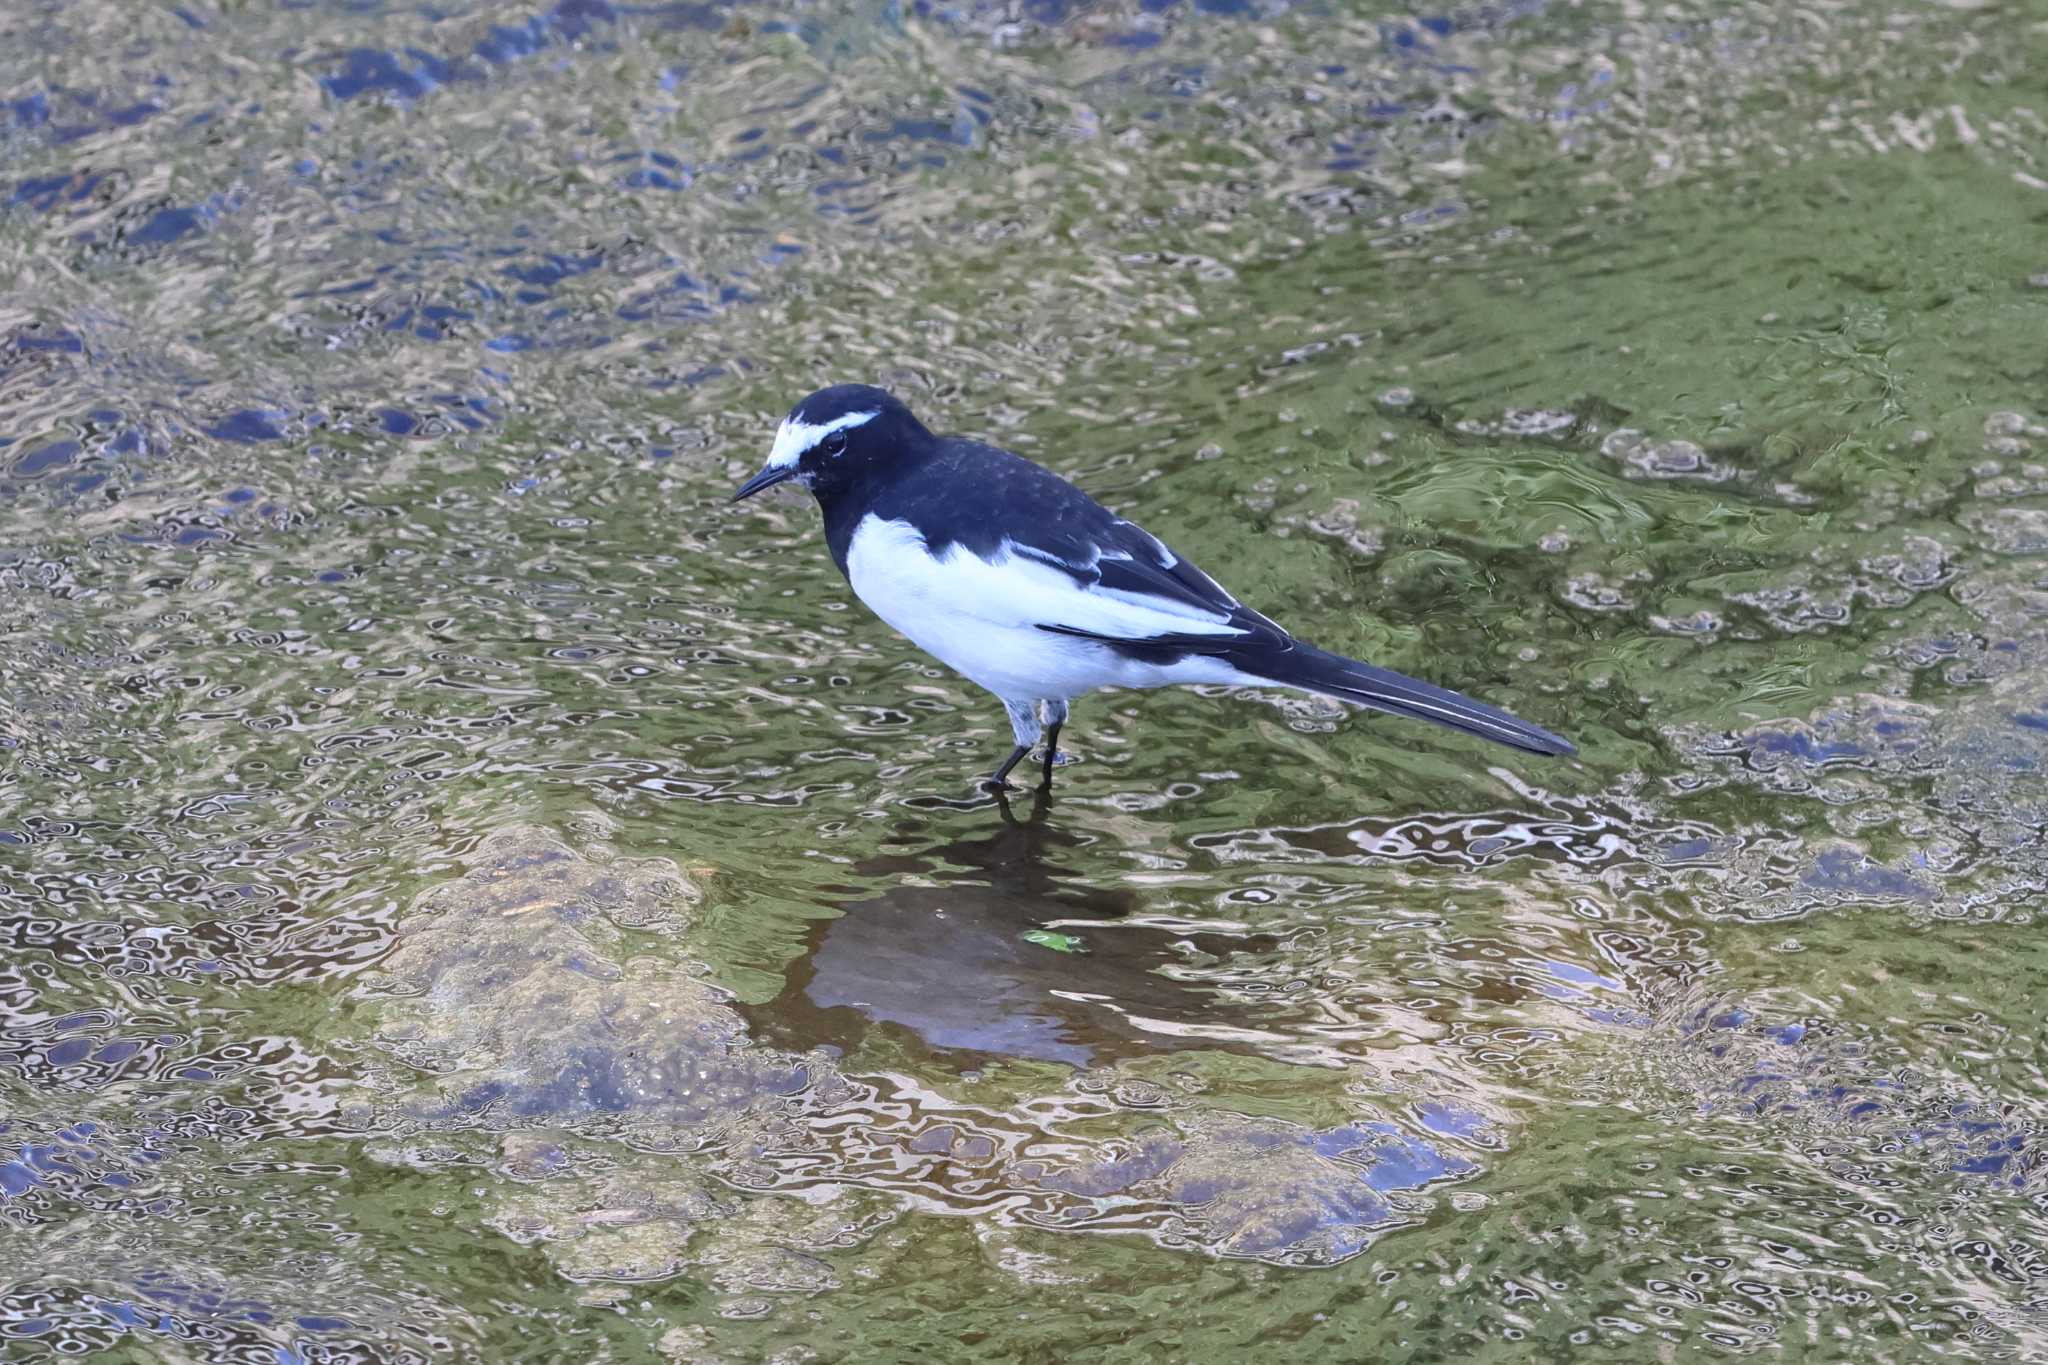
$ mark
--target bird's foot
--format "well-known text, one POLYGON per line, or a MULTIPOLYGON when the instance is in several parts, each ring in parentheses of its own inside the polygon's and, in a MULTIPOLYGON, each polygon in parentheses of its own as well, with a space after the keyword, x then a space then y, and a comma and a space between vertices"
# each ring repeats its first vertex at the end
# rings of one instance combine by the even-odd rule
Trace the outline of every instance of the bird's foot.
POLYGON ((978 785, 981 790, 1000 794, 1018 790, 1016 786, 1008 781, 1006 777, 993 775, 980 779, 978 785))
POLYGON ((991 776, 983 781, 984 787, 991 790, 1004 790, 1008 788, 1007 778, 1011 772, 1031 751, 1026 743, 1018 743, 991 776))

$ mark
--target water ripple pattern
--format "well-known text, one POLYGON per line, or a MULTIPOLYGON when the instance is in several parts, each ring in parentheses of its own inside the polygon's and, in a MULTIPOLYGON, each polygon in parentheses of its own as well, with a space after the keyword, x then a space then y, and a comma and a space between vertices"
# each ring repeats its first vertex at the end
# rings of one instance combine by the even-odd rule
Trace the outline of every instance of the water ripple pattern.
POLYGON ((409 3, 100 5, 52 0, 0 18, 0 1354, 215 1361, 1561 1358, 2048 1359, 2040 917, 2048 887, 2048 261, 2038 228, 2048 201, 2048 31, 2019 5, 1491 4, 1374 12, 1315 0, 409 3), (872 620, 844 591, 802 498, 726 503, 795 396, 842 379, 890 384, 932 421, 1040 458, 1218 568, 1242 596, 1322 644, 1485 697, 1572 736, 1581 758, 1546 764, 1258 688, 1106 695, 1078 712, 1058 799, 997 801, 968 785, 1007 741, 999 709, 872 620))

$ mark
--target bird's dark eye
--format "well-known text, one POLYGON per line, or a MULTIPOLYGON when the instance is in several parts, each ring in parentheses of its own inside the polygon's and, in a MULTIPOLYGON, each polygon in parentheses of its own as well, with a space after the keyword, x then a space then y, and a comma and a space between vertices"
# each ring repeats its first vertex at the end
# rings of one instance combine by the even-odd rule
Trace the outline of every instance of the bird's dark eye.
POLYGON ((837 456, 843 454, 847 447, 848 439, 844 432, 834 432, 829 435, 821 442, 820 449, 828 456, 837 456))

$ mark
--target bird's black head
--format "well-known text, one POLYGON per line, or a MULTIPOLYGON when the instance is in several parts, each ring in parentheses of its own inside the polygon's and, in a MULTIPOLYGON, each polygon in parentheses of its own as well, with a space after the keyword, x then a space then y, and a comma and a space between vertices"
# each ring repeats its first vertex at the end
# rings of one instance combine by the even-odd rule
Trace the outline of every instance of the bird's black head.
POLYGON ((934 438, 905 405, 880 388, 848 384, 819 390, 798 403, 780 425, 764 467, 733 494, 736 502, 790 479, 801 482, 822 500, 914 456, 934 438))

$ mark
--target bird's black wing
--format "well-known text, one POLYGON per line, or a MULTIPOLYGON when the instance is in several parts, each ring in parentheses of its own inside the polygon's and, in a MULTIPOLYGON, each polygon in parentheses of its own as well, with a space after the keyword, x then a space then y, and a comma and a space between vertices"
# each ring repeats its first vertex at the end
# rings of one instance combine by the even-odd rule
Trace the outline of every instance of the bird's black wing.
POLYGON ((1042 623, 1040 629, 1097 640, 1130 654, 1159 662, 1190 653, 1212 653, 1224 648, 1240 649, 1252 644, 1278 649, 1293 643, 1284 630, 1263 615, 1244 606, 1212 578, 1134 522, 1114 517, 1085 539, 1084 558, 1070 560, 1025 542, 1014 545, 1015 552, 1035 556, 1074 575, 1083 585, 1209 614, 1234 632, 1223 636, 1209 629, 1135 636, 1111 636, 1058 623, 1042 623))
POLYGON ((1110 511, 1070 482, 1024 458, 996 448, 962 440, 943 442, 938 479, 903 482, 903 495, 917 503, 890 511, 905 513, 926 530, 928 548, 936 555, 955 542, 988 559, 1006 552, 1038 561, 1071 577, 1077 587, 1155 601, 1168 613, 1189 614, 1231 628, 1225 635, 1210 628, 1134 636, 1109 636, 1059 621, 1040 622, 1040 629, 1096 640, 1141 657, 1163 661, 1190 653, 1211 653, 1224 644, 1285 648, 1293 642, 1277 624, 1244 606, 1212 578, 1140 526, 1110 511), (975 489, 973 498, 940 500, 936 489, 975 489), (934 490, 934 495, 919 497, 919 490, 934 490))

